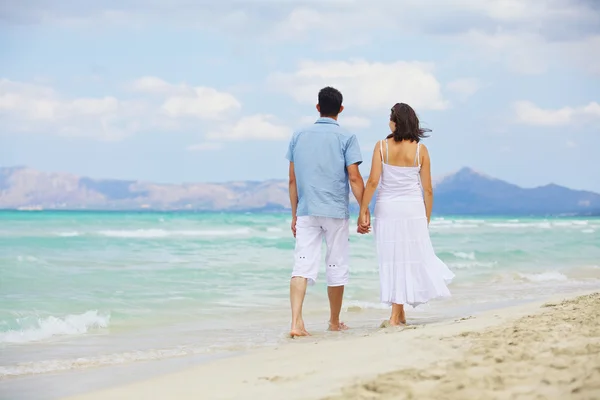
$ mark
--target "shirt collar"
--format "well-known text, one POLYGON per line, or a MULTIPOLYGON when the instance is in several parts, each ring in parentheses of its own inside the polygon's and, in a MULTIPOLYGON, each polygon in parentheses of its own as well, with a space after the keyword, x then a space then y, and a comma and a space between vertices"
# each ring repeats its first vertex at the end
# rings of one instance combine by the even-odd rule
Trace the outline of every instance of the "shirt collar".
POLYGON ((339 126, 339 124, 335 119, 327 117, 321 117, 316 120, 315 124, 334 124, 339 126))

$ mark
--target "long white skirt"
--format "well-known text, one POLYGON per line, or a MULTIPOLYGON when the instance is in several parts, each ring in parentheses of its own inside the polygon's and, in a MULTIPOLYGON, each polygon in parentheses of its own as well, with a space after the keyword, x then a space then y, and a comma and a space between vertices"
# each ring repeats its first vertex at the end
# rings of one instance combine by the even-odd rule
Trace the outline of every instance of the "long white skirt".
POLYGON ((451 295, 447 286, 454 277, 453 273, 435 254, 430 238, 423 200, 403 200, 400 201, 377 202, 374 215, 374 234, 376 243, 379 266, 381 297, 381 303, 407 304, 415 307, 436 298, 447 297, 451 295))

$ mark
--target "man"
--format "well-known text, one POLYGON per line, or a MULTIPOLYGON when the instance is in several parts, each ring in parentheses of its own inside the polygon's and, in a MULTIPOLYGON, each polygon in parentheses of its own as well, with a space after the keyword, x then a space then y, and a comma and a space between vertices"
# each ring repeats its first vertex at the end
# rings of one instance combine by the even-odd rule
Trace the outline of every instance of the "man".
MULTIPOLYGON (((364 183, 358 167, 362 162, 360 148, 355 135, 350 134, 340 127, 337 121, 338 116, 344 108, 342 94, 334 88, 326 87, 319 92, 317 108, 321 117, 310 127, 296 132, 291 139, 287 156, 289 163, 289 192, 292 211, 292 221, 291 228, 296 240, 294 266, 290 286, 290 297, 292 313, 290 337, 310 335, 305 328, 302 313, 303 302, 308 284, 314 284, 318 276, 323 236, 327 247, 326 262, 326 276, 331 315, 328 329, 338 331, 347 328, 339 319, 341 310, 344 288, 348 281, 349 271, 349 186, 360 205, 364 189, 364 183)), ((358 226, 358 233, 366 233, 369 228, 358 226)))

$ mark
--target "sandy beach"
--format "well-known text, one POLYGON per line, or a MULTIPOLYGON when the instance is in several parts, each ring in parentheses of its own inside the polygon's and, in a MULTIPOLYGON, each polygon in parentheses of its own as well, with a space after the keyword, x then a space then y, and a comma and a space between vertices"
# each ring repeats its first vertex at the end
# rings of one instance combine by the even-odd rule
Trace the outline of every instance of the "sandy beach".
POLYGON ((338 338, 325 338, 318 334, 310 338, 296 339, 276 348, 258 350, 236 357, 219 360, 148 380, 68 398, 68 400, 137 399, 453 399, 600 399, 600 292, 567 299, 557 298, 550 301, 526 304, 429 325, 407 327, 403 329, 376 329, 362 337, 345 337, 342 332, 338 338))

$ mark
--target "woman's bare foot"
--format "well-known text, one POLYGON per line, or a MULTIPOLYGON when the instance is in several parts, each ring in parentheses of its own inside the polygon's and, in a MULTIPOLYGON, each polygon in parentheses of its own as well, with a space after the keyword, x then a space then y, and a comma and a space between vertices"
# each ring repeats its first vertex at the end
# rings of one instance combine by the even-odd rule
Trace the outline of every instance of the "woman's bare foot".
POLYGON ((334 324, 330 322, 329 321, 329 326, 328 330, 331 331, 341 331, 348 330, 349 328, 345 323, 341 322, 337 323, 339 324, 334 324))
POLYGON ((401 320, 391 320, 390 318, 389 323, 389 325, 395 327, 400 326, 404 326, 406 325, 406 321, 402 322, 401 320))
POLYGON ((311 336, 306 330, 292 329, 289 334, 292 339, 296 337, 309 336, 311 336))
POLYGON ((301 321, 297 323, 292 325, 291 329, 289 334, 291 338, 303 336, 311 336, 307 331, 305 328, 304 323, 305 322, 301 321))
POLYGON ((396 303, 392 304, 392 312, 389 321, 391 326, 402 326, 406 325, 406 317, 404 309, 404 306, 401 304, 394 304, 396 303))
POLYGON ((399 322, 401 324, 406 325, 406 316, 403 308, 402 311, 400 315, 399 322))

